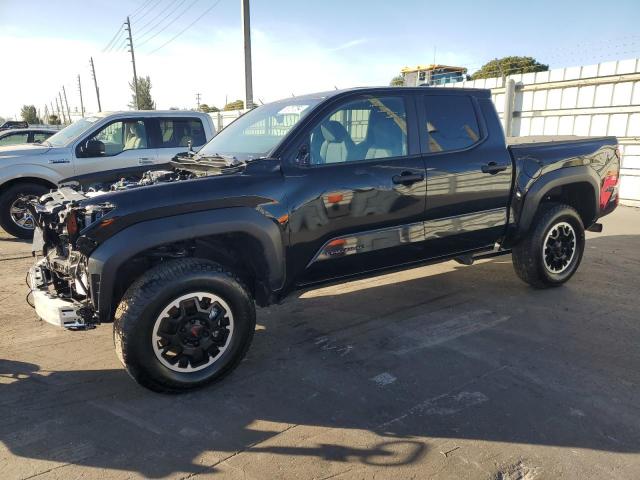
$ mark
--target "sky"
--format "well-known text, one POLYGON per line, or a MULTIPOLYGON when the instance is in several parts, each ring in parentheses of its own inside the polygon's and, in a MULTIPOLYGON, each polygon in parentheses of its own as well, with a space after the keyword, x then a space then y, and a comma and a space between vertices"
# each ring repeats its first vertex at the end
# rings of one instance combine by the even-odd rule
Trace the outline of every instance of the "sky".
MULTIPOLYGON (((386 85, 405 66, 433 63, 466 66, 471 74, 489 60, 509 55, 531 56, 553 68, 640 57, 640 0, 592 1, 479 1, 465 0, 430 2, 422 0, 252 0, 251 11, 254 99, 266 102, 289 96, 337 88, 370 85, 386 85)), ((130 14, 138 75, 151 77, 153 97, 158 108, 196 108, 196 94, 201 93, 201 102, 222 107, 226 100, 244 99, 243 48, 239 0, 0 0, 0 117, 17 117, 23 104, 32 104, 41 110, 55 100, 64 85, 71 111, 80 107, 77 78, 80 74, 86 111, 98 111, 88 58, 94 58, 103 110, 125 110, 131 99, 129 84, 133 75, 130 55, 122 45, 122 32, 116 37, 115 48, 104 50, 130 14)))

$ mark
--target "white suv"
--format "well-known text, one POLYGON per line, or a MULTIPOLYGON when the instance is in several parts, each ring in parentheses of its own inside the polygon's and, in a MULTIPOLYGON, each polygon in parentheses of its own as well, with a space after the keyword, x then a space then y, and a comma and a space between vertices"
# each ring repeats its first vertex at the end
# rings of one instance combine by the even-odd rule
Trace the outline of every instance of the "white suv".
POLYGON ((107 181, 141 173, 147 170, 161 168, 177 154, 192 149, 197 150, 215 136, 215 129, 212 119, 208 114, 190 111, 130 111, 128 112, 104 113, 80 119, 39 144, 0 147, 0 226, 9 233, 19 238, 30 238, 33 234, 34 222, 24 205, 25 199, 37 197, 57 187, 60 181, 72 179, 82 184, 94 181, 107 181))

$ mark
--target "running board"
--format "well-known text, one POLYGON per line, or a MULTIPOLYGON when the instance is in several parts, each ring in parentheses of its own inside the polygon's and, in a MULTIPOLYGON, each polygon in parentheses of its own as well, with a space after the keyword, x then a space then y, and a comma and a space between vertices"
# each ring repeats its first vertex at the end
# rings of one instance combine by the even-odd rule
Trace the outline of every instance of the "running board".
POLYGON ((504 250, 496 250, 483 253, 473 254, 467 254, 458 256, 453 258, 453 260, 463 265, 471 266, 477 260, 491 258, 511 253, 511 249, 506 249, 504 250))

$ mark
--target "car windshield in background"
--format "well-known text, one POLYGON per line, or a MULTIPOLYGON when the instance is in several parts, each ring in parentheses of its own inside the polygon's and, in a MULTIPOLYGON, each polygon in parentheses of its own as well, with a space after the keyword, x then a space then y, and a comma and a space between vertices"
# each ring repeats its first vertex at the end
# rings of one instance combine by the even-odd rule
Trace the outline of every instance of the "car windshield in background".
POLYGON ((67 146, 77 138, 91 128, 94 123, 99 120, 99 117, 86 117, 78 120, 61 130, 44 141, 43 144, 49 144, 54 147, 63 147, 67 146))
POLYGON ((245 114, 220 132, 199 152, 201 156, 212 156, 219 155, 232 156, 240 160, 247 160, 267 156, 279 143, 290 130, 316 105, 320 102, 323 98, 305 98, 281 101, 261 106, 245 114))

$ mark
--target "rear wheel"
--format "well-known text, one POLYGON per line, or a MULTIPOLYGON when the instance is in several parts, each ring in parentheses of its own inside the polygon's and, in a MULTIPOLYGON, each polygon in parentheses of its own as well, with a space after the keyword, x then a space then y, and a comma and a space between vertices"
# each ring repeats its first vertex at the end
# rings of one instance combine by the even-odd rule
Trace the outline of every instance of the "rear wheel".
POLYGON ((48 188, 42 185, 31 183, 17 183, 6 189, 0 196, 0 226, 8 233, 16 237, 26 239, 32 238, 35 226, 34 220, 26 207, 26 202, 30 200, 35 200, 49 191, 48 188))
POLYGON ((255 330, 255 308, 249 293, 237 276, 216 263, 197 259, 181 259, 164 263, 150 270, 132 284, 125 294, 116 311, 114 326, 114 342, 119 358, 131 376, 142 385, 155 391, 178 392, 197 388, 220 379, 234 368, 247 352, 255 330))
POLYGON ((541 207, 526 238, 514 247, 512 255, 514 268, 519 277, 524 281, 535 287, 540 288, 559 286, 571 278, 578 268, 583 255, 585 242, 584 227, 580 217, 574 208, 563 204, 548 204, 541 207))

